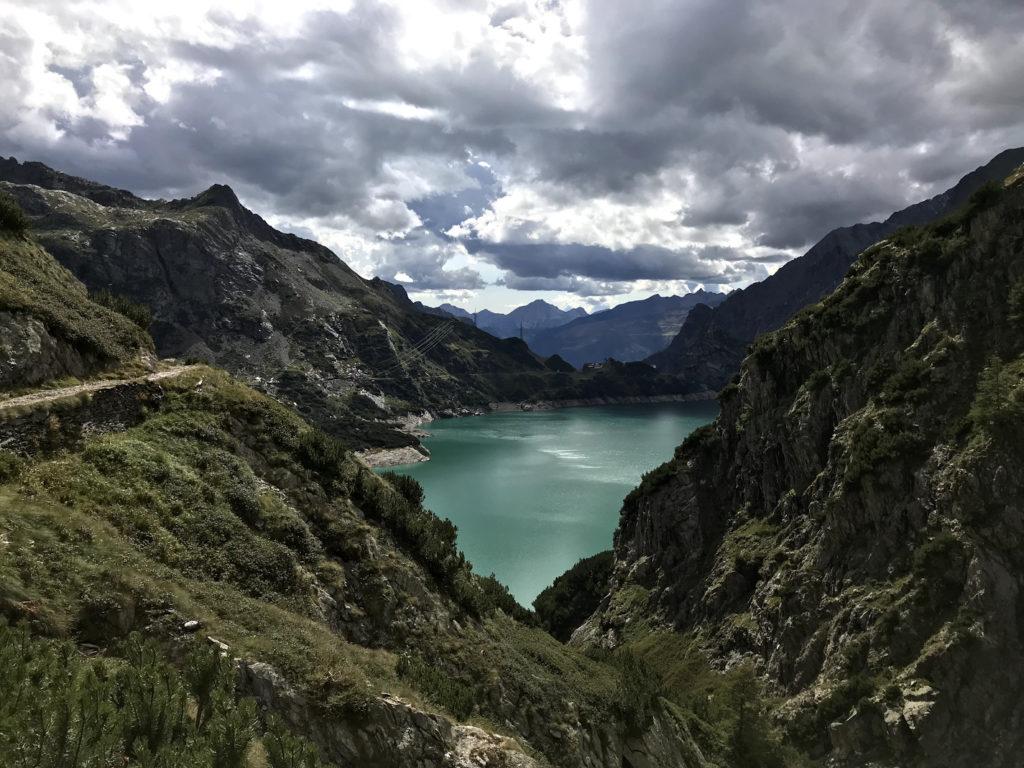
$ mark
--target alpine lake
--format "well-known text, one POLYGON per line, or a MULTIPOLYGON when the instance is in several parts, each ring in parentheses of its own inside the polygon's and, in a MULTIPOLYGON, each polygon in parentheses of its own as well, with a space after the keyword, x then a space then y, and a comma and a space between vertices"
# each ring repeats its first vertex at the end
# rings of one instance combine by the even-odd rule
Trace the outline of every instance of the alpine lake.
POLYGON ((434 421, 423 427, 430 435, 422 440, 431 453, 430 461, 390 468, 418 479, 425 491, 425 505, 458 526, 458 545, 479 574, 495 574, 524 606, 530 606, 537 594, 580 559, 610 548, 623 497, 640 482, 642 475, 670 459, 676 446, 695 429, 712 421, 719 410, 716 402, 686 402, 502 412, 434 421))

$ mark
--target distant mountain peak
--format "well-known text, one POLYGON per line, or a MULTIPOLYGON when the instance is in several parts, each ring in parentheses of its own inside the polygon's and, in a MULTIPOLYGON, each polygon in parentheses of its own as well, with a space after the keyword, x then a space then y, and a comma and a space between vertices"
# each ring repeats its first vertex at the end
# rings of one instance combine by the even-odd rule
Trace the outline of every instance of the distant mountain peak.
POLYGON ((219 183, 215 183, 205 190, 192 198, 192 201, 201 205, 218 205, 226 208, 237 209, 242 209, 243 207, 239 199, 233 189, 228 185, 219 183))

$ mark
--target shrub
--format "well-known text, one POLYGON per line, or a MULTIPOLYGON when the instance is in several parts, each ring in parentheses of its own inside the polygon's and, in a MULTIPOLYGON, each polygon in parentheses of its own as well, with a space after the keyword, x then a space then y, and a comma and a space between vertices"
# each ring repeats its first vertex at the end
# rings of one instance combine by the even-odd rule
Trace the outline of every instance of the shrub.
POLYGON ((4 450, 0 450, 0 484, 10 482, 18 478, 23 468, 24 462, 17 454, 4 450))
POLYGON ((267 730, 263 740, 263 744, 267 754, 267 762, 270 768, 323 768, 315 749, 307 742, 291 733, 279 718, 275 716, 269 716, 267 724, 267 730))
POLYGON ((912 461, 921 457, 924 441, 918 429, 907 423, 907 417, 899 410, 892 408, 879 411, 873 416, 869 414, 857 422, 850 432, 848 455, 844 476, 846 488, 856 488, 864 478, 875 472, 878 468, 891 463, 912 461))
POLYGON ((0 230, 18 236, 24 236, 28 229, 28 221, 21 207, 13 197, 4 192, 0 192, 0 230))
POLYGON ((431 702, 441 707, 460 720, 468 718, 473 712, 475 705, 475 696, 472 687, 447 671, 434 666, 418 655, 404 654, 400 657, 397 667, 399 677, 408 681, 424 694, 431 702))
POLYGON ((493 573, 486 577, 477 577, 477 584, 481 593, 481 601, 484 612, 489 613, 499 609, 518 621, 529 626, 536 626, 537 618, 534 613, 523 607, 512 595, 506 586, 499 581, 493 573))
POLYGON ((994 356, 979 375, 975 397, 969 412, 969 418, 976 429, 1005 437, 1010 439, 1020 440, 1020 425, 1024 419, 1024 360, 1019 359, 1009 364, 1005 364, 994 356))
POLYGON ((345 448, 340 442, 319 429, 312 428, 300 436, 298 449, 299 457, 304 466, 313 470, 327 473, 338 472, 345 459, 345 448))
POLYGON ((561 642, 566 642, 574 631, 595 611, 608 590, 608 583, 614 563, 613 551, 608 550, 580 560, 538 595, 533 603, 541 626, 561 642))
POLYGON ((416 505, 422 504, 424 500, 424 492, 422 487, 418 481, 409 476, 400 474, 393 471, 385 471, 380 475, 411 504, 416 505))
POLYGON ((1017 280, 1011 287, 1008 296, 1009 319, 1014 323, 1020 326, 1024 325, 1024 278, 1017 280))
POLYGON ((152 321, 152 312, 145 304, 134 302, 126 297, 116 294, 104 289, 90 295, 92 301, 113 311, 117 312, 130 320, 141 329, 147 331, 152 321))
POLYGON ((660 689, 660 679, 651 667, 643 658, 628 650, 622 650, 610 656, 609 660, 620 673, 621 681, 616 709, 632 735, 639 735, 649 726, 654 716, 660 689))
MULTIPOLYGON (((3 766, 59 766, 63 768, 91 768, 127 764, 169 768, 239 768, 250 765, 249 749, 260 728, 254 700, 235 698, 233 668, 212 649, 194 649, 186 663, 189 671, 183 676, 168 660, 162 646, 134 635, 125 644, 122 657, 86 659, 69 643, 35 639, 23 628, 12 629, 0 620, 0 761, 3 766)), ((310 746, 275 722, 266 736, 270 768, 320 768, 310 746)))

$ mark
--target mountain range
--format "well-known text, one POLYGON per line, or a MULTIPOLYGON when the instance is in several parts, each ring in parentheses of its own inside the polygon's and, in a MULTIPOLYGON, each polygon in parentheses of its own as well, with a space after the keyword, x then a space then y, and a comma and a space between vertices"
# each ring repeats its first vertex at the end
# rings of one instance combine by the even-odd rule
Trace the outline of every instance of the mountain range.
POLYGON ((643 300, 627 302, 613 307, 534 334, 527 340, 532 350, 543 356, 557 355, 578 367, 590 362, 597 362, 612 358, 623 361, 642 360, 665 348, 678 332, 691 310, 700 304, 713 308, 725 300, 725 294, 700 290, 682 296, 666 296, 655 295, 643 300))
MULTIPOLYGON (((359 279, 324 249, 270 229, 222 186, 180 201, 150 201, 35 166, 14 164, 0 196, 0 617, 0 765, 117 765, 420 768, 784 768, 810 766, 857 768, 1018 768, 1024 743, 1024 250, 1024 166, 977 188, 958 206, 928 223, 898 229, 858 255, 835 290, 755 340, 734 381, 721 391, 719 418, 693 433, 623 501, 611 553, 582 560, 526 611, 495 578, 478 576, 458 549, 456 526, 425 508, 423 490, 411 477, 371 471, 260 372, 297 368, 313 382, 329 352, 370 399, 485 397, 497 386, 599 386, 592 378, 557 370, 514 339, 504 343, 466 325, 442 353, 403 360, 408 380, 370 387, 417 331, 447 327, 412 304, 398 285, 359 279), (508 379, 470 381, 490 365, 507 365, 508 379), (135 283, 155 304, 150 312, 123 292, 135 283), (179 344, 193 360, 160 360, 156 354, 179 344), (350 334, 372 334, 381 363, 350 334), (273 350, 286 357, 283 369, 267 363, 273 350), (203 361, 218 358, 238 376, 203 361)), ((650 367, 633 362, 619 367, 649 377, 650 367)), ((359 420, 350 404, 335 418, 359 420)))
MULTIPOLYGON (((216 353, 214 333, 191 302, 185 263, 209 269, 212 281, 276 257, 278 279, 293 287, 290 260, 332 298, 337 290, 311 260, 321 253, 301 243, 226 225, 226 218, 259 230, 220 188, 216 197, 152 204, 74 182, 107 201, 23 183, 5 186, 35 212, 27 217, 16 200, 0 190, 0 689, 0 766, 160 765, 169 768, 423 768, 618 768, 625 766, 716 768, 735 751, 724 737, 742 709, 729 701, 761 701, 731 676, 713 684, 724 705, 705 723, 698 702, 660 686, 639 656, 576 650, 547 633, 495 578, 478 576, 456 546, 456 526, 423 507, 423 490, 411 477, 371 471, 341 442, 301 416, 287 397, 274 398, 207 362, 157 359, 147 308, 106 290, 90 291, 36 239, 92 256, 112 275, 120 252, 131 253, 142 276, 173 292, 186 306, 178 316, 161 307, 164 334, 187 334, 216 353), (161 281, 147 275, 148 251, 134 239, 146 241, 172 274, 161 281), (219 234, 227 241, 221 251, 199 249, 219 234), (101 241, 89 252, 75 250, 75 239, 101 241), (98 228, 80 230, 86 216, 98 228)), ((401 299, 400 288, 352 281, 346 299, 366 301, 362 288, 401 299)), ((229 329, 238 316, 214 288, 210 295, 229 329)), ((743 727, 759 739, 775 739, 774 726, 762 720, 743 727)), ((381 324, 395 321, 395 305, 383 302, 381 324)), ((689 668, 711 679, 715 673, 698 659, 689 668)), ((252 339, 251 329, 228 340, 252 339)), ((296 313, 306 309, 289 293, 296 313)))
POLYGON ((540 299, 516 308, 505 314, 493 312, 485 309, 473 314, 452 304, 442 304, 435 308, 468 322, 472 322, 479 328, 499 338, 521 337, 529 343, 542 330, 559 326, 587 315, 587 311, 581 307, 565 310, 540 299))
POLYGON ((1005 150, 984 166, 963 177, 954 187, 936 196, 895 213, 883 222, 858 224, 833 230, 802 256, 787 263, 771 276, 744 289, 732 292, 718 307, 699 307, 689 314, 678 333, 667 348, 649 356, 646 360, 661 371, 679 376, 690 392, 712 394, 725 386, 735 375, 750 343, 761 334, 781 327, 800 310, 833 291, 845 276, 856 256, 866 248, 903 227, 934 221, 963 205, 971 194, 987 182, 1004 178, 1024 161, 1024 148, 1005 150))

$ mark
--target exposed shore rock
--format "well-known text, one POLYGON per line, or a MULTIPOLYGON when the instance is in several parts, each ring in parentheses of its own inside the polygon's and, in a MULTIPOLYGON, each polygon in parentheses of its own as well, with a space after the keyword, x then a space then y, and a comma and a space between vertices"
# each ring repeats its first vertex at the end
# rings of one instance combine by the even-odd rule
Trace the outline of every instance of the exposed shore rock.
POLYGON ((356 452, 355 455, 367 466, 373 468, 384 468, 418 463, 428 461, 430 457, 429 449, 421 445, 388 449, 370 449, 356 452))

